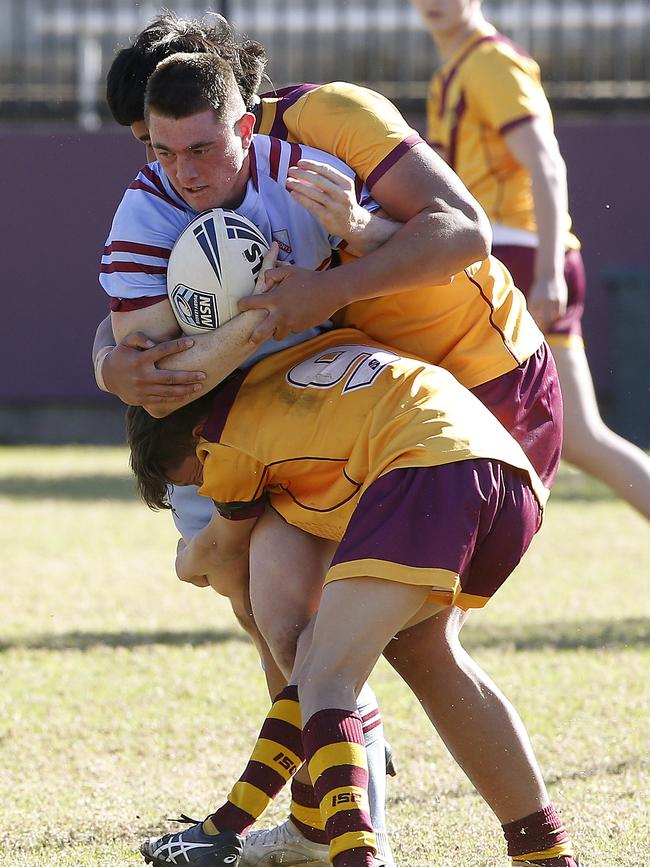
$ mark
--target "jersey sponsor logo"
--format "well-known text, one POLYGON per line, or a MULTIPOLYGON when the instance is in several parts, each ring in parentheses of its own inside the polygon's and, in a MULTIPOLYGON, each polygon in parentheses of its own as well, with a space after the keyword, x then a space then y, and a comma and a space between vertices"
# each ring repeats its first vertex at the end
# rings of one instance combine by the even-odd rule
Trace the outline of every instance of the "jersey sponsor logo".
POLYGON ((371 386, 375 380, 390 363, 399 360, 400 356, 389 351, 360 344, 337 346, 324 351, 292 367, 286 374, 286 380, 290 385, 300 388, 332 388, 345 380, 342 394, 371 386))
POLYGON ((280 249, 281 250, 288 255, 291 255, 292 251, 288 230, 285 229, 272 232, 272 239, 277 242, 280 249))
POLYGON ((208 329, 216 329, 218 325, 218 315, 215 298, 212 294, 196 290, 183 284, 177 284, 171 292, 171 299, 181 320, 191 326, 208 329))

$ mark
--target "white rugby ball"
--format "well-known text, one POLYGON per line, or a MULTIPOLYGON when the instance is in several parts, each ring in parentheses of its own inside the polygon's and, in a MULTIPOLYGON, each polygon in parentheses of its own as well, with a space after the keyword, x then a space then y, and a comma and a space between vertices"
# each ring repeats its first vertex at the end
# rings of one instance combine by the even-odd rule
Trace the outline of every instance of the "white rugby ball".
POLYGON ((237 300, 252 293, 265 255, 270 247, 261 232, 251 221, 231 210, 216 208, 201 213, 185 228, 175 243, 170 256, 167 273, 167 291, 174 314, 183 332, 187 334, 202 333, 217 328, 238 314, 237 300))

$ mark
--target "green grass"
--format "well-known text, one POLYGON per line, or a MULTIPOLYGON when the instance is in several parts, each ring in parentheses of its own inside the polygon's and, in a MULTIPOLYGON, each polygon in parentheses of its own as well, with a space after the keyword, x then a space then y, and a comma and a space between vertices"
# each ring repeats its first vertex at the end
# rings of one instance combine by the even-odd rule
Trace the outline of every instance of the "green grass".
MULTIPOLYGON (((0 658, 0 864, 21 867, 113 867, 141 863, 135 852, 142 836, 172 827, 165 818, 182 812, 200 816, 217 804, 241 770, 268 703, 256 653, 237 628, 226 604, 211 592, 181 585, 171 571, 176 538, 169 516, 152 514, 135 500, 124 450, 81 448, 0 448, 0 548, 2 555, 0 658)), ((563 470, 542 531, 524 562, 487 609, 474 615, 466 630, 466 645, 516 704, 526 722, 553 796, 589 867, 650 866, 650 722, 650 601, 650 535, 647 525, 634 511, 579 474, 563 470)), ((389 783, 388 812, 400 867, 507 867, 499 825, 445 751, 407 690, 383 662, 372 677, 401 773, 389 783)), ((270 819, 284 816, 286 799, 274 806, 270 819)))

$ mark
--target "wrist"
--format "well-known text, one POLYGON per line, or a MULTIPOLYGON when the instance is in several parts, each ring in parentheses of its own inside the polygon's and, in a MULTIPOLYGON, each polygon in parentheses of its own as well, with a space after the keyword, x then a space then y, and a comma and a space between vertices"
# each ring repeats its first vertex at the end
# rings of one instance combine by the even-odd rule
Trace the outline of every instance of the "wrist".
POLYGON ((100 349, 94 360, 94 370, 96 382, 99 389, 105 392, 110 392, 106 385, 103 375, 103 365, 106 359, 114 347, 112 346, 105 346, 100 349))

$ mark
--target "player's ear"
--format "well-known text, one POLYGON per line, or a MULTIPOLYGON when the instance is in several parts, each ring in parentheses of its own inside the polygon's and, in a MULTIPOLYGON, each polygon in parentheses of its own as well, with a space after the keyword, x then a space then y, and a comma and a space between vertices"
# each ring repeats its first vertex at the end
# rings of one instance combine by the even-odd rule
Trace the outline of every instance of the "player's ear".
POLYGON ((202 435, 203 430, 205 423, 205 419, 193 427, 191 434, 193 439, 199 440, 202 435))
POLYGON ((255 123, 255 117, 253 113, 246 112, 238 121, 239 133, 241 137, 243 146, 248 149, 252 141, 253 134, 255 123))

